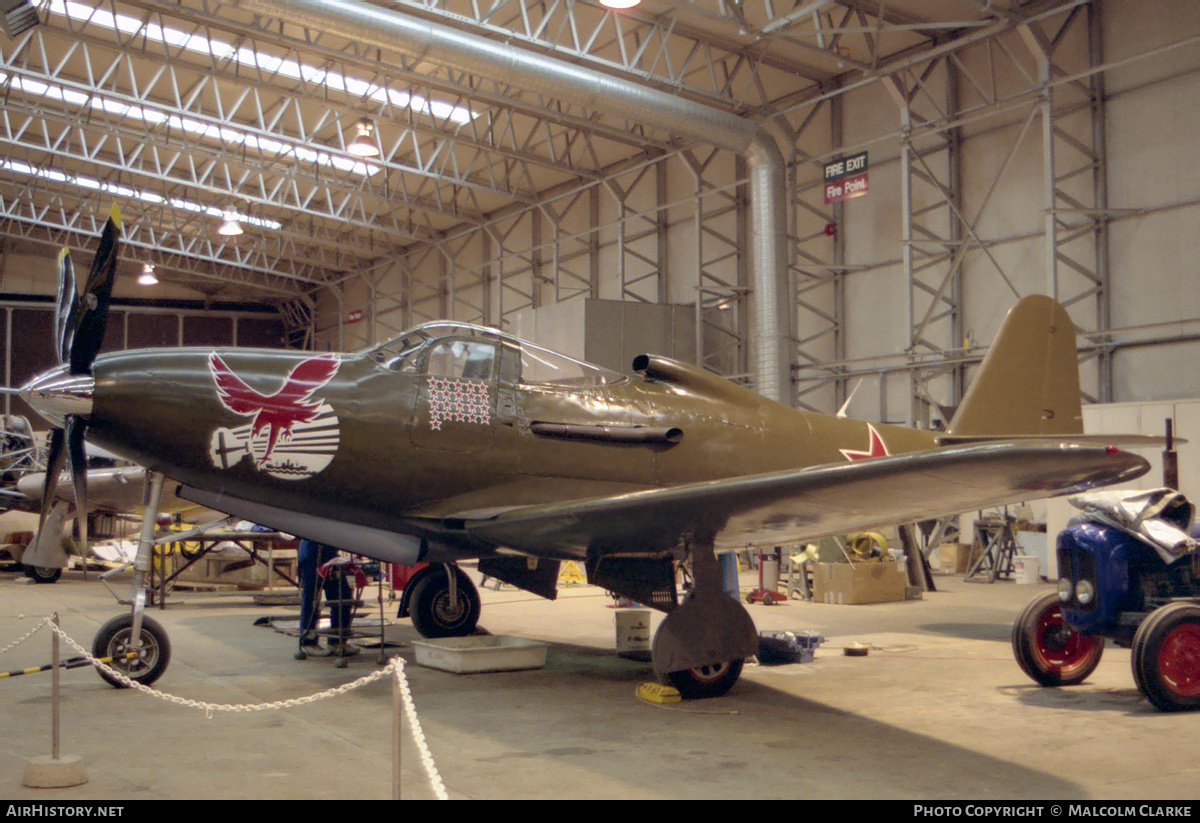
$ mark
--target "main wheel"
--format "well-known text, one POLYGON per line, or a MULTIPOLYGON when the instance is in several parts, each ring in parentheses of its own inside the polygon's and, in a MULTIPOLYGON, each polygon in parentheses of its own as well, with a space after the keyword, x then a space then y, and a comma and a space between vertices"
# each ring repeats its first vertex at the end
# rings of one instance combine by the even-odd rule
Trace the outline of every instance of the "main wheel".
POLYGON ((1153 611, 1139 626, 1134 636, 1131 649, 1131 663, 1136 684, 1144 696, 1161 711, 1191 710, 1200 707, 1200 606, 1190 603, 1172 603, 1153 611))
POLYGON ((36 583, 47 584, 53 583, 60 579, 63 569, 56 567, 42 567, 30 565, 24 565, 24 573, 36 583))
POLYGON ((1102 656, 1104 645, 1104 637, 1084 635, 1076 631, 1065 623, 1057 593, 1052 592, 1032 600, 1019 615, 1013 626, 1012 643, 1015 658, 1023 671, 1035 681, 1044 686, 1062 686, 1080 684, 1095 670, 1102 656))
POLYGON ((417 581, 410 595, 408 609, 413 625, 423 637, 430 638, 467 636, 474 632, 480 615, 481 605, 477 589, 469 577, 455 567, 458 602, 452 602, 450 598, 449 580, 444 571, 432 572, 417 581))
POLYGON ((666 673, 665 678, 680 694, 685 699, 698 699, 718 697, 727 693, 739 678, 743 667, 743 659, 736 659, 706 666, 666 673))
MULTIPOLYGON (((104 624, 98 632, 93 642, 92 653, 96 658, 112 658, 108 665, 130 679, 144 685, 150 685, 162 675, 169 664, 171 652, 168 636, 161 626, 151 618, 143 616, 140 637, 140 644, 136 657, 127 657, 132 647, 132 615, 124 614, 113 618, 104 624)), ((128 688, 127 684, 102 670, 97 670, 102 678, 116 688, 128 688)))

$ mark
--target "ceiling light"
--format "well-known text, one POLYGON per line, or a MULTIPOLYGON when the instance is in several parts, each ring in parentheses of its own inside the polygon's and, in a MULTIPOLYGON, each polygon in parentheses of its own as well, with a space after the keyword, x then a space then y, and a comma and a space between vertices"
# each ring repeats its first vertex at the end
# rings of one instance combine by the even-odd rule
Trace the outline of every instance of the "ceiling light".
POLYGON ((372 135, 374 128, 373 122, 367 118, 363 118, 354 123, 358 135, 348 144, 347 149, 349 153, 359 157, 374 157, 379 155, 380 151, 372 135))
POLYGON ((142 269, 142 271, 137 281, 139 285, 149 286, 160 283, 155 274, 155 267, 148 263, 144 263, 142 269))
POLYGON ((35 26, 39 23, 37 8, 28 0, 0 0, 0 25, 9 37, 16 37, 35 26))
POLYGON ((223 217, 223 221, 217 229, 218 234, 229 237, 240 235, 243 231, 238 222, 238 216, 236 211, 232 210, 225 210, 223 217))
POLYGON ((615 9, 627 9, 637 6, 640 2, 640 0, 600 0, 602 6, 615 9))

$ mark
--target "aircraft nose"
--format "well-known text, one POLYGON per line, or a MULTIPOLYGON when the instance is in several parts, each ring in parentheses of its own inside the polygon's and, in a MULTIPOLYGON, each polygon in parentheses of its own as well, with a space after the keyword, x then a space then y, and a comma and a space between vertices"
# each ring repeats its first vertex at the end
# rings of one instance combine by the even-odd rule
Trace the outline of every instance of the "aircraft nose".
POLYGON ((31 407, 55 426, 62 427, 68 415, 87 415, 91 413, 95 379, 90 375, 74 375, 69 373, 68 366, 64 365, 38 375, 20 389, 19 394, 31 407))

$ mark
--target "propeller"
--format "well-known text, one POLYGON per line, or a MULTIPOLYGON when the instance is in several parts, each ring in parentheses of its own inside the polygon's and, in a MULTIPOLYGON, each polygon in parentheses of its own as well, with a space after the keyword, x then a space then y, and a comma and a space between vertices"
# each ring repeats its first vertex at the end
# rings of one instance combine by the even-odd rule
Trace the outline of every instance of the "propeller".
MULTIPOLYGON (((114 205, 105 225, 82 292, 78 290, 72 262, 68 250, 64 248, 58 257, 59 284, 56 318, 58 372, 74 377, 91 376, 93 362, 103 342, 118 257, 121 222, 118 208, 114 205)), ((78 531, 85 557, 88 549, 87 518, 87 462, 84 442, 87 425, 86 414, 66 413, 62 425, 51 430, 39 526, 39 533, 51 509, 64 463, 68 463, 71 471, 78 531)))

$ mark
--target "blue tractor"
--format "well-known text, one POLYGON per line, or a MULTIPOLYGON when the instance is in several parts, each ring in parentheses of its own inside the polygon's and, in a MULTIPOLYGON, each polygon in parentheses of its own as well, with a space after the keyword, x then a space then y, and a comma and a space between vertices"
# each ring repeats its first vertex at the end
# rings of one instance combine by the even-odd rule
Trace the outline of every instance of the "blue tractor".
POLYGON ((1082 511, 1058 536, 1056 547, 1059 575, 1058 591, 1037 597, 1024 608, 1013 625, 1012 646, 1019 665, 1033 680, 1047 687, 1079 684, 1093 672, 1101 659, 1106 639, 1130 648, 1133 677, 1141 693, 1161 711, 1200 709, 1200 546, 1191 532, 1195 509, 1182 494, 1166 488, 1137 493, 1105 492, 1070 499, 1082 511))

